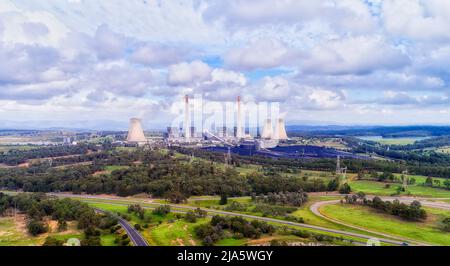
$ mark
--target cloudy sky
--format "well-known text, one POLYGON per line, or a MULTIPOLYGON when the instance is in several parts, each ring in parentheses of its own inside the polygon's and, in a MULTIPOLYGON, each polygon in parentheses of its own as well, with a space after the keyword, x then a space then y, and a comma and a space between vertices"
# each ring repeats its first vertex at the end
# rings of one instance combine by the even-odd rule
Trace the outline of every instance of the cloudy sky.
POLYGON ((126 126, 129 116, 144 117, 146 127, 163 127, 173 116, 173 104, 180 101, 183 94, 202 94, 206 99, 228 101, 241 94, 245 101, 279 101, 289 123, 362 124, 450 124, 450 1, 446 0, 225 0, 160 0, 1 0, 0 5, 0 128, 18 125, 112 128, 126 126))

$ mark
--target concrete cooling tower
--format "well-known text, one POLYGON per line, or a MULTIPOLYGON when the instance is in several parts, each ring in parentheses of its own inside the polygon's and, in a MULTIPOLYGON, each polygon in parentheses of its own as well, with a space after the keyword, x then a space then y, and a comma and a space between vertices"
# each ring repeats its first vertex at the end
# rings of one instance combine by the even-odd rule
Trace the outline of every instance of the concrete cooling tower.
POLYGON ((284 119, 279 119, 277 124, 276 133, 275 139, 282 140, 287 140, 288 138, 285 127, 285 124, 284 119))
POLYGON ((272 139, 273 135, 273 132, 272 123, 271 119, 267 119, 263 129, 263 134, 262 132, 261 138, 266 139, 272 139))
POLYGON ((142 130, 141 120, 137 118, 131 118, 130 120, 130 124, 128 133, 127 138, 127 142, 133 144, 143 144, 147 142, 147 141, 145 137, 143 129, 142 130))

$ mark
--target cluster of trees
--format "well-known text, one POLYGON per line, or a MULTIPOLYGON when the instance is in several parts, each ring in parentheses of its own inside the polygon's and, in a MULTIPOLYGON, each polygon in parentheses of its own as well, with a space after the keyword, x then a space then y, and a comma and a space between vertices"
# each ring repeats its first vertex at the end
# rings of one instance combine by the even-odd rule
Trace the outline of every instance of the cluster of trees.
POLYGON ((345 199, 346 202, 352 204, 362 204, 392 215, 398 216, 402 218, 407 220, 418 221, 426 219, 427 215, 426 211, 422 207, 420 201, 414 201, 409 205, 402 203, 397 199, 391 202, 389 201, 384 201, 379 197, 375 197, 371 200, 366 199, 364 193, 360 193, 350 196, 346 196, 345 199))
POLYGON ((287 206, 283 206, 264 204, 256 204, 254 208, 251 211, 253 212, 262 213, 263 216, 287 216, 287 214, 291 213, 297 210, 297 208, 295 207, 287 206))
POLYGON ((78 145, 69 146, 65 145, 53 146, 48 146, 27 150, 19 150, 13 149, 6 152, 0 152, 0 162, 9 165, 17 165, 25 162, 30 159, 46 158, 51 157, 56 157, 72 155, 79 154, 85 154, 89 151, 96 151, 100 148, 92 144, 80 144, 78 145))
POLYGON ((77 221, 78 229, 84 230, 85 236, 81 245, 89 245, 100 246, 99 229, 104 230, 108 230, 117 225, 117 219, 110 215, 104 215, 96 214, 94 210, 85 203, 69 199, 60 199, 53 197, 49 197, 42 193, 32 193, 34 194, 21 193, 15 196, 10 196, 0 192, 0 215, 9 208, 16 208, 27 215, 27 228, 30 234, 35 236, 47 232, 49 228, 46 221, 48 217, 58 222, 58 230, 63 231, 67 230, 67 221, 77 221))
MULTIPOLYGON (((370 171, 400 173, 406 170, 411 174, 420 175, 442 177, 446 178, 450 177, 450 156, 440 153, 432 152, 408 151, 412 157, 404 156, 396 156, 390 158, 399 159, 395 161, 381 160, 351 159, 346 159, 342 160, 342 164, 346 165, 349 172, 357 173, 364 171, 370 171)), ((304 169, 322 171, 335 171, 336 164, 336 160, 324 158, 318 159, 273 158, 261 156, 247 156, 232 154, 233 160, 239 163, 237 166, 241 164, 254 164, 269 168, 284 169, 304 169)), ((389 147, 385 146, 381 146, 376 143, 366 144, 371 142, 349 137, 344 140, 351 148, 353 152, 367 153, 366 152, 374 153, 378 150, 386 152, 380 152, 380 155, 388 157, 390 155, 386 153, 389 147), (366 146, 373 147, 366 150, 366 146)), ((224 162, 223 155, 220 153, 196 149, 180 148, 173 148, 178 152, 189 155, 194 154, 199 157, 216 162, 224 162)), ((395 150, 392 152, 404 152, 395 150)))
POLYGON ((441 187, 441 181, 438 179, 433 179, 432 177, 428 176, 425 181, 423 185, 425 186, 432 187, 441 188, 450 189, 450 179, 447 179, 442 182, 443 187, 442 185, 441 187))
POLYGON ((152 211, 153 214, 161 216, 165 216, 170 213, 171 209, 169 205, 162 205, 160 206, 159 206, 152 211))
POLYGON ((145 210, 143 209, 141 205, 138 204, 128 205, 127 212, 130 213, 135 213, 140 219, 144 219, 145 214, 145 210))
POLYGON ((286 176, 273 172, 269 174, 259 173, 253 173, 246 176, 241 175, 232 167, 224 168, 212 162, 198 161, 190 162, 185 158, 175 158, 157 151, 138 150, 132 153, 127 152, 111 151, 108 155, 96 154, 96 158, 91 165, 79 165, 68 167, 33 166, 27 169, 0 169, 0 187, 15 190, 21 189, 27 192, 56 192, 69 191, 75 193, 102 194, 100 193, 115 194, 122 196, 128 196, 141 193, 149 193, 156 197, 164 197, 175 203, 183 202, 192 195, 221 195, 225 198, 229 196, 239 196, 248 195, 252 193, 261 194, 285 192, 309 191, 326 191, 326 184, 320 179, 309 180, 286 176), (101 174, 105 165, 128 165, 128 168, 116 170, 109 174, 101 174))
POLYGON ((205 218, 207 215, 207 211, 205 211, 199 208, 198 208, 194 210, 189 210, 185 215, 185 220, 191 223, 193 223, 197 222, 197 219, 205 218))
POLYGON ((237 239, 246 238, 253 238, 257 239, 263 234, 271 234, 276 231, 273 226, 261 221, 254 220, 250 222, 241 217, 231 217, 219 216, 217 215, 212 217, 210 223, 200 225, 195 228, 195 232, 197 236, 203 240, 203 245, 210 246, 227 235, 225 231, 230 231, 233 237, 237 239))
POLYGON ((274 205, 280 205, 301 206, 308 200, 308 196, 307 193, 300 190, 301 191, 291 192, 282 192, 274 193, 270 192, 266 195, 260 195, 258 196, 252 195, 252 199, 255 203, 256 202, 274 205))

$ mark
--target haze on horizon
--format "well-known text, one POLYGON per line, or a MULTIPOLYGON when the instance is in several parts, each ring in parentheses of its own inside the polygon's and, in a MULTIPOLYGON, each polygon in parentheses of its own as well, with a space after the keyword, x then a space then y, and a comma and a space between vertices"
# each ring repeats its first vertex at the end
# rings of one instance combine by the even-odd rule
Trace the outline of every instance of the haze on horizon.
POLYGON ((297 123, 351 125, 450 125, 450 30, 450 2, 446 0, 326 0, 320 1, 294 0, 276 1, 266 0, 164 1, 148 0, 110 1, 90 0, 13 0, 3 0, 0 4, 0 127, 73 127, 94 125, 98 128, 125 128, 130 117, 142 117, 148 128, 163 128, 176 115, 174 105, 186 94, 202 94, 207 101, 232 101, 240 94, 245 101, 280 101, 288 125, 297 123))

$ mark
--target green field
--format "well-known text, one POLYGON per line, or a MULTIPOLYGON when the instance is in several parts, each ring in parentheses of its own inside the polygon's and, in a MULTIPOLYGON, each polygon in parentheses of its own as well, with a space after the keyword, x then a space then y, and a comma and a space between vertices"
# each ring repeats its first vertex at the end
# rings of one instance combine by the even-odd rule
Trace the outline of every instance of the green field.
POLYGON ((321 208, 322 212, 329 217, 343 222, 352 225, 387 234, 438 245, 450 245, 450 234, 449 234, 438 229, 438 221, 445 216, 450 216, 450 212, 426 208, 428 215, 429 216, 425 222, 414 222, 406 221, 398 217, 377 212, 369 207, 355 205, 341 204, 337 204, 333 205, 326 205, 321 208))
POLYGON ((83 235, 80 231, 76 229, 76 225, 73 223, 69 223, 68 230, 62 232, 58 232, 54 229, 50 229, 50 232, 37 236, 31 236, 26 229, 23 215, 21 215, 15 221, 14 217, 0 217, 0 246, 40 246, 44 244, 45 240, 48 236, 64 241, 66 241, 71 238, 75 238, 82 239, 83 235))
POLYGON ((35 246, 42 245, 44 239, 36 237, 32 237, 25 232, 17 228, 13 217, 2 217, 0 220, 0 246, 35 246))
POLYGON ((117 246, 116 242, 115 244, 114 242, 117 236, 116 234, 103 234, 105 235, 101 235, 100 240, 101 238, 101 245, 104 246, 117 246))
POLYGON ((389 138, 384 138, 377 136, 365 136, 361 137, 357 137, 364 140, 367 140, 377 142, 384 145, 404 145, 413 144, 417 141, 423 140, 425 138, 417 137, 409 137, 389 138))
POLYGON ((194 228, 200 224, 205 223, 209 220, 207 219, 198 219, 196 223, 188 223, 182 219, 171 222, 165 222, 152 228, 150 231, 150 235, 149 244, 159 246, 193 246, 200 245, 202 242, 195 237, 194 228))
MULTIPOLYGON (((357 181, 352 181, 349 183, 354 193, 362 191, 367 194, 376 195, 387 196, 392 195, 396 193, 396 188, 402 185, 397 183, 391 183, 389 189, 384 186, 388 183, 381 182, 362 180, 357 181)), ((441 198, 450 197, 450 190, 435 188, 428 187, 417 185, 409 185, 406 192, 402 192, 401 195, 410 195, 424 197, 430 197, 441 198)))

